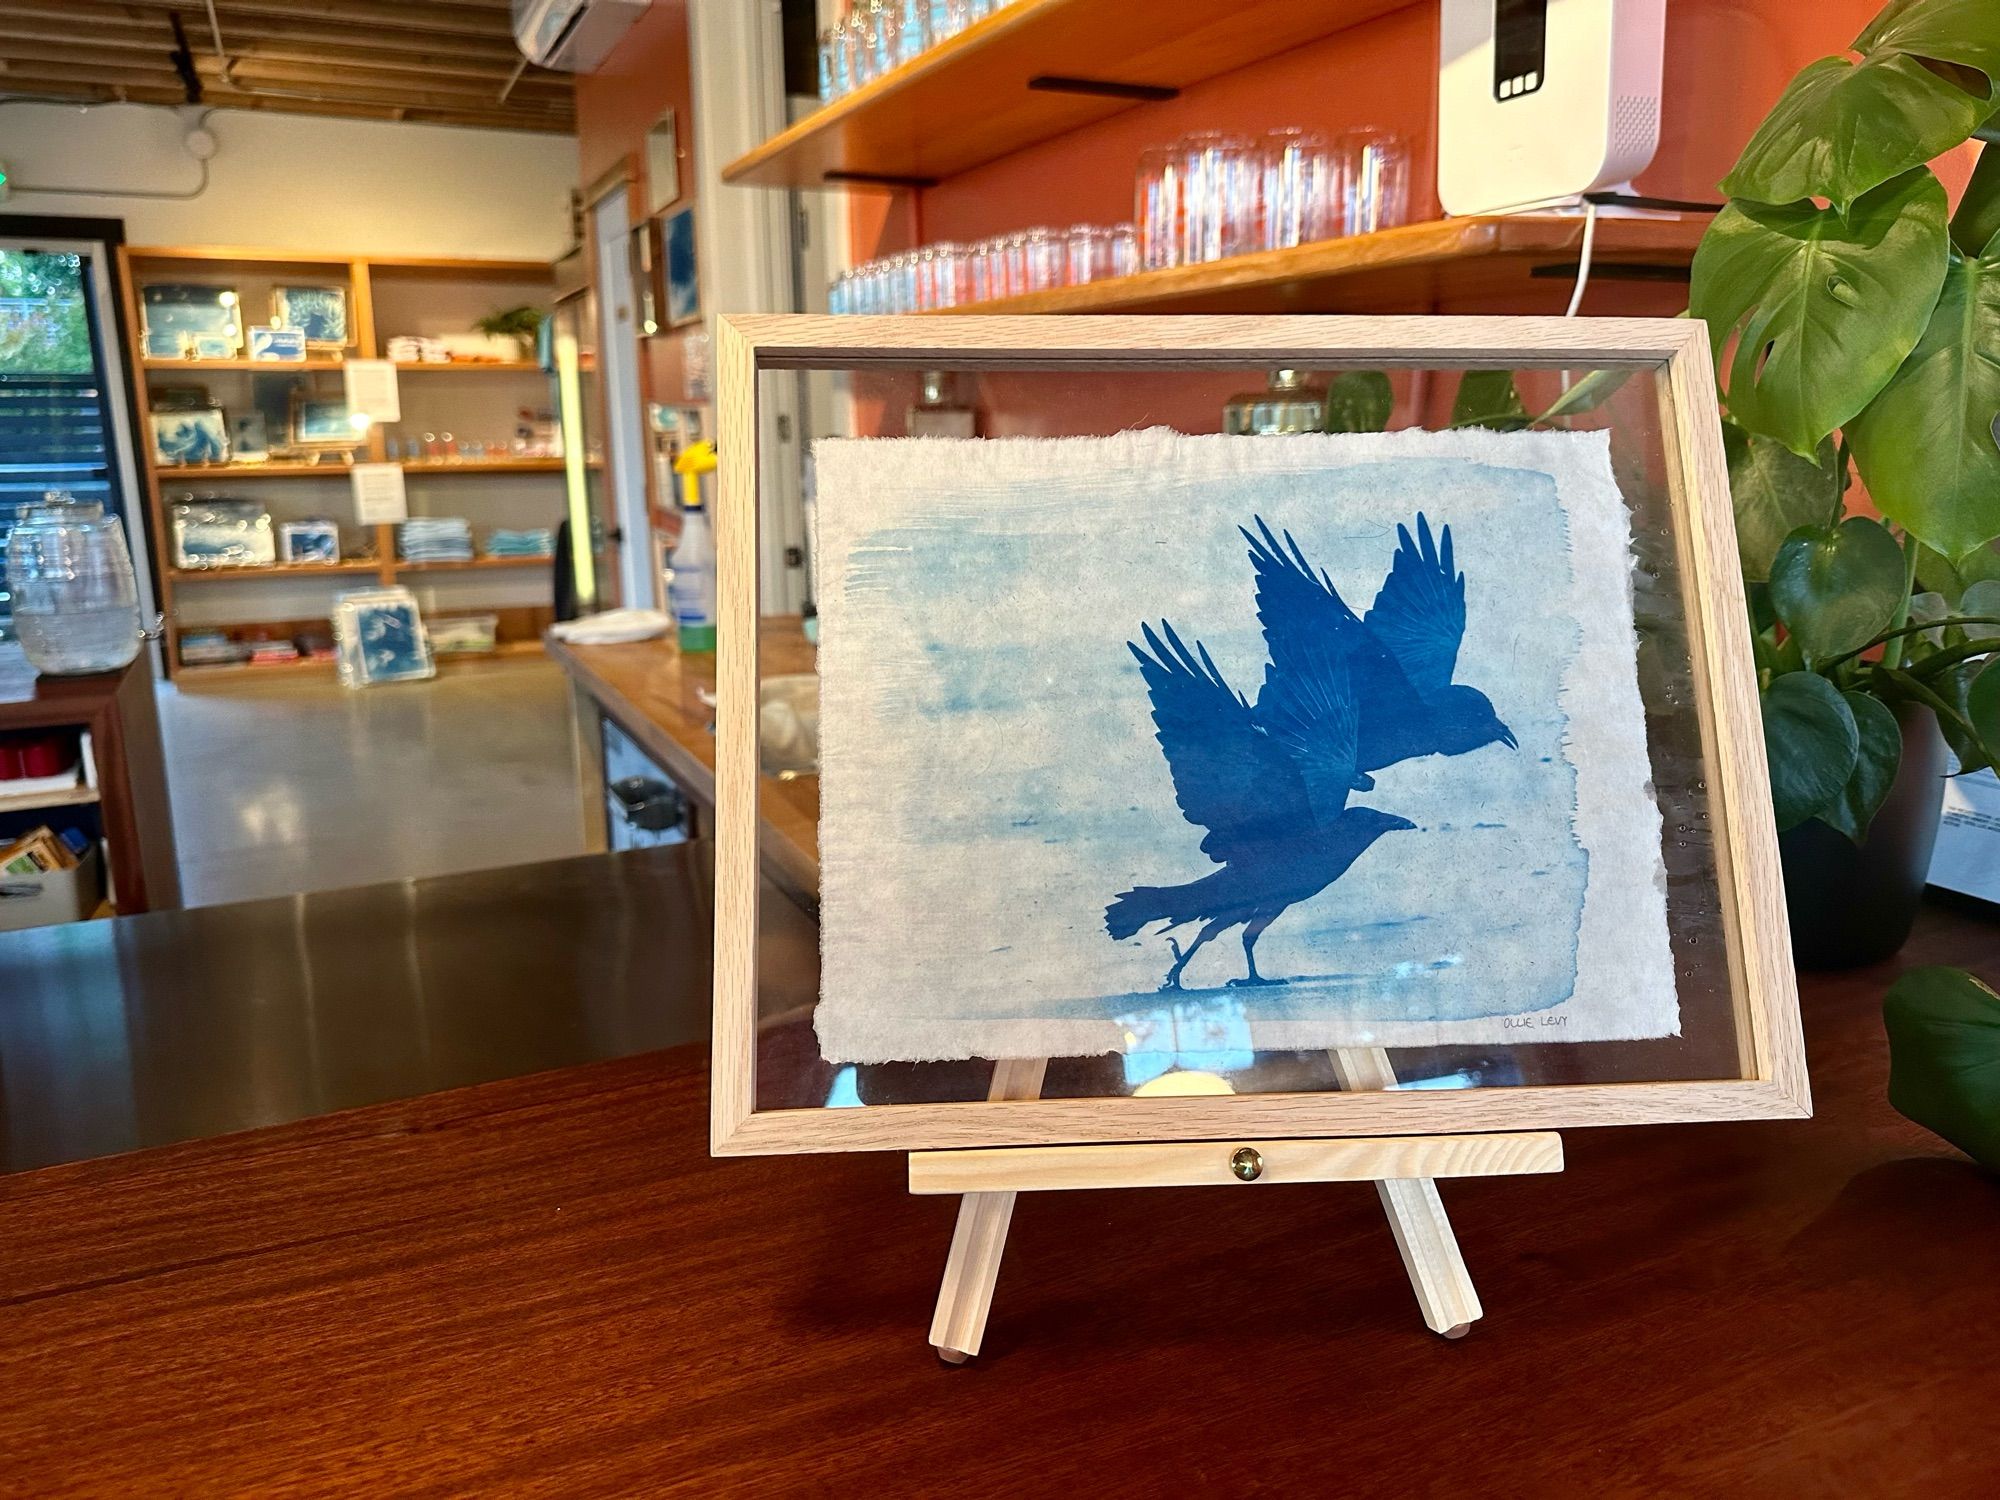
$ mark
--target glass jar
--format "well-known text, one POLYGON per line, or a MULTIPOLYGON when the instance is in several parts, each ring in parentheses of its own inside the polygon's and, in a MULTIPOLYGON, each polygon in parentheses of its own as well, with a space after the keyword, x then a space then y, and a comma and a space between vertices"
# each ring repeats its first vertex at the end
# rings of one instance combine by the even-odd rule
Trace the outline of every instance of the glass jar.
POLYGON ((136 658, 142 637, 135 578, 122 524, 97 502, 83 502, 52 492, 41 503, 28 506, 8 537, 6 571, 15 628, 27 659, 39 672, 50 675, 77 675, 119 670, 136 658))
POLYGON ((1325 431, 1328 417, 1328 387, 1310 380, 1303 372, 1291 369, 1273 370, 1266 390, 1235 395, 1225 406, 1223 432, 1242 435, 1274 435, 1325 431))

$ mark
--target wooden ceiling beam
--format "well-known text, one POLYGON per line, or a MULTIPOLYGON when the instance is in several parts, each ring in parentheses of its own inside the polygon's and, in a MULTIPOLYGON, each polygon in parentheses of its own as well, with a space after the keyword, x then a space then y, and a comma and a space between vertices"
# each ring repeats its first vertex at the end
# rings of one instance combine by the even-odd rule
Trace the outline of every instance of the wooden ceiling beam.
MULTIPOLYGON (((280 48, 269 52, 259 49, 231 53, 229 72, 234 75, 268 76, 324 83, 334 90, 350 79, 395 88, 412 78, 495 100, 509 77, 508 71, 432 65, 420 61, 386 62, 280 48)), ((38 71, 59 71, 70 67, 163 69, 174 72, 170 56, 157 49, 116 49, 8 41, 0 26, 0 73, 15 65, 46 65, 38 71)), ((563 80, 526 75, 515 84, 512 97, 568 97, 572 91, 563 80)), ((212 55, 196 55, 195 66, 205 76, 223 76, 223 64, 212 55)))
MULTIPOLYGON (((205 85, 227 85, 254 92, 259 81, 284 86, 289 90, 336 98, 379 95, 392 101, 404 95, 456 98, 502 110, 496 86, 455 78, 373 74, 361 71, 335 73, 323 68, 249 59, 235 62, 225 75, 213 59, 196 61, 205 85)), ((530 110, 568 109, 573 100, 567 91, 517 88, 508 100, 530 110)))
MULTIPOLYGON (((512 39, 510 12, 500 7, 457 7, 411 0, 310 0, 309 17, 372 29, 512 39)), ((216 0, 216 9, 227 46, 232 24, 261 17, 282 21, 301 19, 302 0, 216 0)), ((127 11, 182 12, 184 23, 199 17, 206 33, 206 16, 199 0, 122 0, 127 11)))
MULTIPOLYGON (((339 30, 303 24, 271 23, 224 34, 231 55, 283 48, 308 57, 325 53, 410 61, 423 66, 477 68, 507 76, 521 59, 512 43, 470 38, 424 38, 414 33, 392 39, 352 30, 339 30)), ((0 51, 8 41, 61 44, 70 47, 170 52, 175 44, 166 23, 118 21, 109 18, 115 7, 107 4, 93 10, 81 8, 81 0, 44 0, 30 4, 0 2, 0 51), (88 22, 80 35, 78 21, 88 22)), ((531 66, 527 76, 566 80, 567 75, 531 66)))
MULTIPOLYGON (((512 115, 497 109, 484 110, 345 101, 308 101, 272 95, 227 93, 212 101, 218 108, 278 113, 564 134, 571 129, 569 120, 512 115)), ((28 79, 23 92, 98 103, 130 102, 139 104, 170 105, 179 103, 179 88, 154 85, 93 85, 55 76, 28 79)))

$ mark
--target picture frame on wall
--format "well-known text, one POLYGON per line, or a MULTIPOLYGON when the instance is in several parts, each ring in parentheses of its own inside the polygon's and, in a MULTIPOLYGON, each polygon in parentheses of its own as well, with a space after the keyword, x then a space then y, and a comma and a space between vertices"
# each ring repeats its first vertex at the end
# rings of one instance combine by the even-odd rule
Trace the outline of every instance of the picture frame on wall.
POLYGON ((712 1147, 716 1154, 1422 1135, 1712 1119, 1799 1118, 1811 1112, 1708 339, 1685 320, 1426 317, 944 319, 760 316, 719 320, 717 870, 716 972, 712 1147), (819 989, 812 1005, 760 1010, 757 541, 758 382, 813 371, 849 374, 895 411, 933 370, 977 371, 1060 416, 1062 437, 820 440, 815 446, 820 617, 819 989), (1206 395, 1267 368, 1424 371, 1423 391, 1498 370, 1550 400, 1602 370, 1603 408, 1543 431, 1452 430, 1446 400, 1405 431, 1256 437, 1132 424, 1173 390, 1206 395), (825 1076, 856 1068, 862 1108, 830 1108, 825 1076))
POLYGON ((645 155, 649 208, 646 218, 657 218, 679 200, 681 194, 676 113, 669 107, 647 133, 645 155))
POLYGON ((277 286, 272 291, 272 328, 303 333, 307 348, 327 350, 344 349, 350 341, 347 288, 336 284, 277 286))
POLYGON ((634 320, 640 337, 649 337, 661 333, 667 294, 664 270, 662 223, 659 219, 649 219, 631 229, 628 238, 628 259, 634 297, 634 320))
POLYGON ((672 330, 699 321, 702 316, 699 281, 695 205, 689 204, 668 214, 660 223, 660 259, 663 267, 665 292, 665 326, 672 330))

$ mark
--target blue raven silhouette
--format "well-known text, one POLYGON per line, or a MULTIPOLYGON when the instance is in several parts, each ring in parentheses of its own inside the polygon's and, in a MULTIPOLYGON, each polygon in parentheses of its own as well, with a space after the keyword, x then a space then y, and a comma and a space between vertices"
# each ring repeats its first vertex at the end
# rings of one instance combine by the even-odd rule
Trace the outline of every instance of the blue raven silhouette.
POLYGON ((1149 691, 1157 734, 1184 817, 1208 831, 1200 848, 1224 868, 1179 886, 1138 886, 1115 897, 1104 914, 1108 935, 1121 942, 1156 920, 1165 932, 1198 919, 1204 923, 1186 949, 1169 936, 1174 962, 1160 988, 1172 991, 1197 950, 1227 927, 1241 923, 1247 974, 1231 986, 1278 983, 1257 972, 1255 942, 1279 914, 1331 886, 1383 834, 1417 826, 1405 817, 1346 803, 1350 792, 1374 786, 1365 772, 1423 753, 1458 754, 1491 742, 1516 743, 1483 694, 1450 681, 1464 627, 1464 577, 1453 573, 1449 527, 1443 530, 1441 553, 1420 513, 1416 541, 1399 525, 1401 546, 1366 622, 1356 618, 1323 573, 1317 577, 1288 532, 1289 557, 1259 516, 1260 537, 1244 531, 1257 575, 1258 612, 1270 657, 1255 709, 1227 683, 1199 640, 1191 652, 1167 622, 1142 626, 1147 649, 1128 641, 1149 691))
POLYGON ((1261 517, 1255 518, 1259 535, 1242 528, 1256 573, 1258 614, 1275 666, 1283 666, 1295 643, 1333 634, 1342 640, 1351 659, 1359 723, 1354 790, 1371 790, 1374 780, 1366 774, 1402 760, 1432 754, 1459 755, 1495 742, 1517 749, 1517 739, 1479 689, 1451 682, 1466 623, 1464 576, 1454 570, 1451 530, 1446 524, 1435 542, 1426 516, 1418 512, 1416 538, 1399 523, 1397 553, 1365 619, 1358 619, 1323 571, 1317 575, 1288 530, 1281 545, 1261 517))

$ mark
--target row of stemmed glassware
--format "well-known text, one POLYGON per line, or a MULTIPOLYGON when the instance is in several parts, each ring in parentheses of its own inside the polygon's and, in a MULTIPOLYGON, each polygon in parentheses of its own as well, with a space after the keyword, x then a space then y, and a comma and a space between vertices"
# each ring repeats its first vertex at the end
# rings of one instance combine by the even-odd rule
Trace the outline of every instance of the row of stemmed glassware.
POLYGON ((853 0, 837 23, 821 34, 819 42, 819 97, 827 103, 869 83, 978 22, 1004 5, 1005 0, 853 0))
POLYGON ((1136 267, 1136 243, 1133 225, 1100 226, 1081 223, 1066 230, 1038 227, 997 235, 975 243, 940 242, 863 264, 835 279, 829 291, 829 311, 839 314, 910 313, 943 309, 1130 274, 1136 267))
POLYGON ((1148 270, 1211 261, 1242 254, 1367 233, 1406 222, 1408 149, 1394 133, 1373 128, 1329 134, 1289 127, 1257 135, 1202 130, 1142 153, 1136 174, 1135 211, 1140 266, 1148 270))

